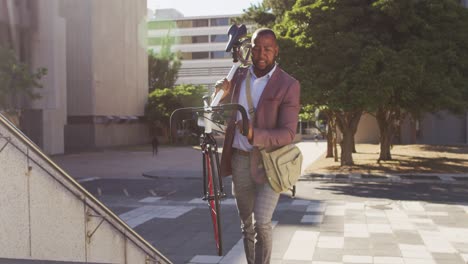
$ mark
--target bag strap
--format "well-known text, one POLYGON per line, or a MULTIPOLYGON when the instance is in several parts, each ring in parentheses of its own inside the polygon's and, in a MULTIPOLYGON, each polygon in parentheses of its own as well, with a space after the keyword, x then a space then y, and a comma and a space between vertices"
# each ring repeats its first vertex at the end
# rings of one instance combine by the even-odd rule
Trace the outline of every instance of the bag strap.
POLYGON ((250 116, 252 121, 254 120, 255 116, 255 108, 253 105, 252 97, 251 92, 251 86, 250 88, 251 79, 250 70, 248 70, 246 80, 246 94, 248 106, 248 112, 250 116))
MULTIPOLYGON (((251 81, 251 77, 250 70, 248 70, 246 78, 246 94, 248 106, 248 112, 250 116, 250 118, 254 123, 255 113, 256 110, 253 104, 251 92, 251 87, 250 85, 251 81)), ((264 148, 259 148, 260 151, 264 150, 264 148)))

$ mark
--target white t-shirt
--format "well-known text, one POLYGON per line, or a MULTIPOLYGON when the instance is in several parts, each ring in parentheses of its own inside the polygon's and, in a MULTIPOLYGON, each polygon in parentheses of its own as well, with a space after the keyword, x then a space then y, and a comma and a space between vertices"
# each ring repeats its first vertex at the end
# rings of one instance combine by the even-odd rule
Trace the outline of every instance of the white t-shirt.
MULTIPOLYGON (((257 108, 258 103, 267 83, 276 69, 276 64, 272 70, 262 77, 257 78, 253 70, 253 65, 249 69, 251 77, 251 84, 250 84, 252 96, 252 102, 255 108, 257 108)), ((232 147, 238 149, 245 151, 251 151, 253 147, 248 141, 247 137, 242 135, 236 127, 232 147)), ((248 105, 246 93, 246 79, 242 83, 240 92, 239 97, 239 104, 243 106, 246 110, 248 116, 248 105)), ((242 118, 240 113, 238 112, 237 116, 237 120, 241 120, 242 118)), ((250 116, 247 117, 250 119, 250 116)))

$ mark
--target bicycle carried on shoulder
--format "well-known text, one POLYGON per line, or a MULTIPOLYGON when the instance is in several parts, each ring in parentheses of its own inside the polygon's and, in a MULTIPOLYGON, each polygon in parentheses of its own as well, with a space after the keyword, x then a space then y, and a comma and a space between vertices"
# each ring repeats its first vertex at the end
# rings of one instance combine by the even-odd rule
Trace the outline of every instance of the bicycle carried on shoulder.
MULTIPOLYGON (((222 256, 221 223, 221 200, 226 197, 222 179, 219 168, 220 162, 217 143, 212 130, 220 132, 224 132, 225 128, 221 123, 214 120, 228 112, 231 117, 234 111, 240 111, 243 122, 243 127, 248 127, 248 117, 245 109, 239 104, 226 104, 218 106, 224 91, 220 90, 212 100, 210 96, 203 97, 203 107, 190 107, 177 109, 171 114, 170 122, 172 125, 172 120, 177 114, 188 113, 195 114, 198 121, 197 125, 204 128, 203 132, 200 137, 200 145, 202 154, 203 174, 203 200, 207 201, 213 225, 216 248, 218 255, 222 256)), ((247 33, 247 29, 245 25, 232 25, 228 31, 229 40, 226 47, 226 52, 231 52, 233 60, 233 65, 226 78, 229 82, 233 77, 238 67, 242 65, 246 66, 251 63, 250 57, 251 49, 250 39, 246 37, 247 33)), ((248 132, 248 128, 241 132, 246 136, 248 132)))
MULTIPOLYGON (((219 172, 220 162, 217 143, 213 131, 225 131, 224 126, 214 121, 213 116, 221 116, 225 112, 240 111, 242 118, 244 127, 248 127, 248 120, 246 111, 240 104, 227 104, 219 106, 210 106, 209 98, 207 95, 204 99, 204 107, 195 107, 181 108, 174 111, 171 116, 171 123, 174 116, 183 113, 190 113, 195 114, 198 120, 198 125, 205 128, 200 137, 200 144, 202 156, 203 172, 203 193, 202 199, 207 201, 209 208, 214 231, 214 237, 216 245, 216 251, 220 257, 222 253, 221 210, 221 200, 226 197, 223 182, 219 172)), ((246 137, 248 129, 242 132, 246 137)))

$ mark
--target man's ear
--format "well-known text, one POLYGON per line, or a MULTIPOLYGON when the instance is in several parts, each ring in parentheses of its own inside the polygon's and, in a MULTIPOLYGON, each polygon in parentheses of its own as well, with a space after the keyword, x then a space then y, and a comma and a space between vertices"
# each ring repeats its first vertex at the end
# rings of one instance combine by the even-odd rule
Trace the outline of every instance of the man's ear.
POLYGON ((277 49, 274 59, 275 62, 279 62, 280 60, 279 52, 277 49))

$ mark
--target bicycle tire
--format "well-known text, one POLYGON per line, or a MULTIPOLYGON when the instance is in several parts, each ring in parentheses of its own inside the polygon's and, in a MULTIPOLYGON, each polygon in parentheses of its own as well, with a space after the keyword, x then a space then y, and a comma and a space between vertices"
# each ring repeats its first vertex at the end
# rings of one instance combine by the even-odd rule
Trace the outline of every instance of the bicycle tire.
POLYGON ((212 220, 217 253, 220 256, 222 256, 222 246, 221 223, 220 201, 221 197, 220 186, 217 169, 216 160, 214 160, 214 153, 208 151, 205 155, 206 168, 207 178, 206 185, 206 189, 208 193, 208 203, 212 220))

